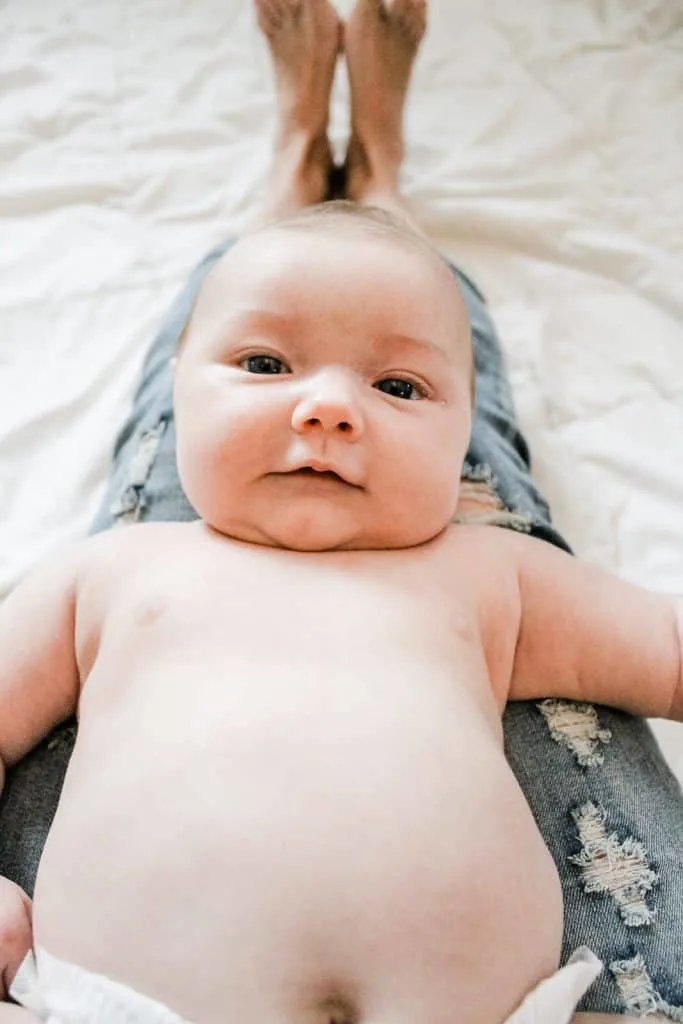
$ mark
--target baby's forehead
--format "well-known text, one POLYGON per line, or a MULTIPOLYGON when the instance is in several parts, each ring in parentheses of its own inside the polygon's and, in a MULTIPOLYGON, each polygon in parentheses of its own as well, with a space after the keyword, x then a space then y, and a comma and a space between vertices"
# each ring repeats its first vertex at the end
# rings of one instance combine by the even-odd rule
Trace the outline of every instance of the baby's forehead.
POLYGON ((240 266, 255 266, 267 272, 286 265, 294 259, 298 265, 308 263, 313 267, 335 254, 352 269, 354 258, 365 257, 369 262, 387 264, 380 256, 389 254, 397 267, 402 262, 401 257, 437 280, 441 286, 460 294, 455 278, 440 253, 425 239, 411 231, 400 232, 394 229, 378 230, 360 220, 330 217, 329 222, 321 217, 319 222, 277 222, 241 237, 220 262, 223 269, 234 269, 240 266))
MULTIPOLYGON (((407 276, 416 309, 423 299, 425 310, 441 309, 455 338, 461 338, 469 346, 469 322, 462 295, 452 272, 438 252, 425 243, 389 233, 369 232, 356 224, 329 226, 325 229, 275 224, 243 236, 221 257, 207 276, 197 297, 186 335, 190 336, 200 325, 203 333, 224 322, 249 298, 268 303, 276 292, 278 301, 286 305, 294 301, 305 311, 312 280, 327 265, 339 275, 328 280, 330 292, 347 287, 349 275, 362 263, 366 267, 383 266, 389 279, 394 273, 404 284, 407 276)), ((365 307, 356 302, 357 313, 362 317, 365 307)), ((405 297, 405 287, 399 297, 405 297)))

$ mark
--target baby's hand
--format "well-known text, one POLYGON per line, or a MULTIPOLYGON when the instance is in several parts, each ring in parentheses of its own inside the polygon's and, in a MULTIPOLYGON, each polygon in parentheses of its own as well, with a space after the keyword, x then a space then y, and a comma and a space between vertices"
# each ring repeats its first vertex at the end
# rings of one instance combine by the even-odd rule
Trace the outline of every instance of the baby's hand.
POLYGON ((30 899, 20 887, 6 878, 0 877, 0 1000, 6 1000, 9 988, 21 963, 32 946, 32 904, 30 899))

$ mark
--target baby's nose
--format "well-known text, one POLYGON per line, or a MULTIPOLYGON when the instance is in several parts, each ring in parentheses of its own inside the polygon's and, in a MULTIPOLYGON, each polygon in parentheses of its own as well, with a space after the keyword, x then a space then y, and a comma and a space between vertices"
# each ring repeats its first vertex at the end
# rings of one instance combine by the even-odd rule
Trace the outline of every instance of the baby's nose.
POLYGON ((308 387, 295 406, 292 417, 292 427, 298 433, 316 430, 346 434, 349 440, 355 440, 362 435, 364 427, 363 416, 355 386, 342 371, 329 371, 318 374, 312 378, 308 387))

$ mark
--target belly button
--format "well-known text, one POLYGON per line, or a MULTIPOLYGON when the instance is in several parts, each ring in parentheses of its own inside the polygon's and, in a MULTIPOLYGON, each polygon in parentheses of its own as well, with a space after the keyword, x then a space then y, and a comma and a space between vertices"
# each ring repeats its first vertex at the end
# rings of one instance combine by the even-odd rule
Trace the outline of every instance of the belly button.
POLYGON ((359 1024, 360 1019, 357 1008, 354 1003, 349 1000, 337 997, 331 997, 320 1002, 319 1007, 319 1014, 316 1024, 359 1024))

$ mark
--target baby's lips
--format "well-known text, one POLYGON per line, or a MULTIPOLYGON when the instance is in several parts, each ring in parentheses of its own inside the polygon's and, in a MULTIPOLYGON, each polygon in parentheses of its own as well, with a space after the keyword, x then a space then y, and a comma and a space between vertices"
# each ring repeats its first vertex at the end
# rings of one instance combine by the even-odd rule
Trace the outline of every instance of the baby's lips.
POLYGON ((292 467, 285 471, 294 473, 306 470, 313 471, 319 473, 335 474, 341 481, 351 486, 357 487, 361 487, 360 482, 353 478, 352 475, 343 470, 338 464, 330 461, 313 458, 302 462, 292 467))

